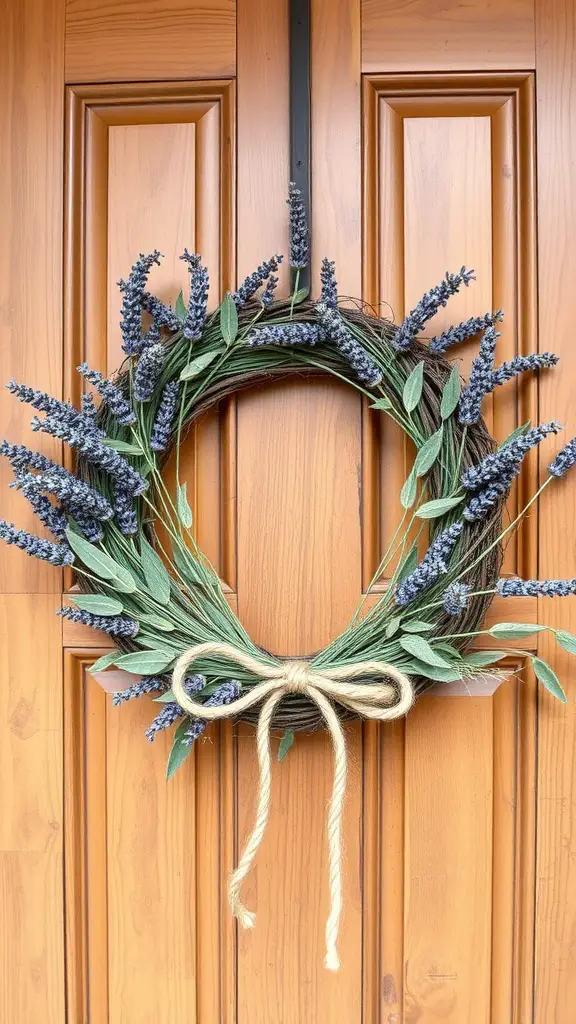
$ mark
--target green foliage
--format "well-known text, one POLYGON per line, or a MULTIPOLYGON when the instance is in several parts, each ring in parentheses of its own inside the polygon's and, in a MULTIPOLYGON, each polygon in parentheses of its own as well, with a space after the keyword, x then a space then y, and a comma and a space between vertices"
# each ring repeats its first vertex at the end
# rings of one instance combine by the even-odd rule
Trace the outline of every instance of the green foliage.
POLYGON ((222 354, 220 350, 213 350, 201 354, 194 358, 184 367, 180 373, 179 379, 184 382, 196 378, 215 360, 217 356, 222 354))
POLYGON ((420 361, 414 368, 409 375, 404 386, 403 393, 403 403, 404 407, 409 414, 417 407, 420 401, 422 394, 424 375, 424 362, 420 361))
POLYGON ((187 731, 190 727, 190 721, 187 716, 177 727, 174 734, 173 744, 168 759, 166 771, 166 780, 170 779, 191 753, 192 748, 192 744, 186 742, 185 737, 187 731))
POLYGON ((562 702, 567 704, 567 698, 559 680, 555 673, 549 664, 543 660, 537 657, 531 657, 531 663, 534 671, 537 677, 551 694, 562 702))
POLYGON ((112 588, 124 593, 134 593, 137 589, 137 585, 131 573, 126 567, 121 565, 102 549, 91 543, 68 528, 66 532, 67 538, 71 548, 84 564, 101 578, 107 581, 112 588))
POLYGON ((236 306, 229 292, 225 297, 220 308, 220 325, 222 337, 226 346, 229 347, 234 343, 238 332, 238 314, 236 306))
POLYGON ((180 521, 186 529, 190 529, 193 521, 192 512, 187 497, 187 482, 183 484, 177 484, 177 510, 180 521))
POLYGON ((93 614, 104 616, 116 616, 121 614, 123 610, 123 605, 118 599, 98 594, 69 594, 70 600, 80 609, 88 611, 93 614))
POLYGON ((168 605, 170 601, 170 578, 165 566, 157 553, 147 540, 143 532, 140 537, 140 554, 142 569, 147 586, 150 592, 156 600, 163 605, 168 605))
POLYGON ((284 758, 294 743, 294 731, 290 729, 286 729, 280 741, 277 758, 279 762, 284 758))
POLYGON ((442 420, 448 419, 456 409, 459 401, 461 390, 461 381, 458 367, 454 366, 450 375, 443 389, 440 409, 442 420))

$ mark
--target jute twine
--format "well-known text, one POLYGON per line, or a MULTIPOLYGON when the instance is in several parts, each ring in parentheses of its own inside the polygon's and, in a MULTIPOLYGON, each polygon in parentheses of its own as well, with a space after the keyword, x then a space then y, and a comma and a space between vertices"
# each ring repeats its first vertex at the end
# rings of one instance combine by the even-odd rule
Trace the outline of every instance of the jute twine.
POLYGON ((233 913, 244 928, 252 928, 255 922, 255 914, 247 910, 240 898, 241 886, 251 867, 264 835, 269 815, 271 788, 270 728, 275 708, 287 694, 303 694, 318 707, 330 734, 334 752, 334 776, 327 821, 329 870, 330 909, 325 929, 326 947, 325 966, 331 970, 339 970, 337 941, 342 905, 342 814, 347 772, 345 737, 333 703, 350 710, 358 717, 387 721, 405 715, 413 704, 414 692, 410 679, 394 666, 378 661, 366 661, 339 668, 321 669, 304 660, 285 660, 270 664, 244 653, 225 643, 207 642, 192 647, 181 655, 173 669, 172 692, 180 707, 192 716, 209 721, 235 716, 263 701, 257 724, 257 749, 259 765, 259 788, 255 822, 237 867, 229 877, 228 898, 233 913), (229 705, 207 706, 194 700, 185 692, 184 681, 191 664, 200 658, 213 655, 222 657, 264 680, 229 705), (386 682, 354 682, 360 678, 389 680, 386 682))

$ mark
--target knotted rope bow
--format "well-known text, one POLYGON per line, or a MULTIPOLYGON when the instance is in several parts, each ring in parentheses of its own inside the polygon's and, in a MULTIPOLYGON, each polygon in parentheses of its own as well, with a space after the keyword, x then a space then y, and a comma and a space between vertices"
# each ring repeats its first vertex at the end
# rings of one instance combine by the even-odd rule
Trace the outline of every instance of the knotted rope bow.
POLYGON ((246 909, 240 899, 241 886, 250 869, 264 834, 269 816, 271 784, 270 728, 275 708, 287 694, 301 693, 318 706, 330 733, 334 751, 334 776, 327 823, 329 858, 330 909, 326 925, 326 949, 325 966, 333 971, 338 969, 337 939, 342 906, 341 853, 342 811, 346 785, 346 749, 343 731, 332 701, 362 717, 385 721, 406 715, 413 702, 414 694, 410 679, 391 664, 375 661, 359 662, 350 666, 328 669, 314 668, 309 661, 297 660, 277 661, 271 664, 240 651, 227 643, 207 642, 192 647, 181 655, 174 667, 171 686, 175 701, 190 715, 206 720, 214 720, 238 715, 262 701, 257 730, 257 748, 260 776, 255 823, 238 865, 229 878, 228 897, 232 911, 244 928, 254 926, 255 915, 246 909), (189 667, 197 659, 212 655, 223 657, 264 680, 228 705, 208 706, 194 700, 185 692, 184 681, 189 667), (372 683, 354 682, 360 677, 387 679, 394 682, 372 683))

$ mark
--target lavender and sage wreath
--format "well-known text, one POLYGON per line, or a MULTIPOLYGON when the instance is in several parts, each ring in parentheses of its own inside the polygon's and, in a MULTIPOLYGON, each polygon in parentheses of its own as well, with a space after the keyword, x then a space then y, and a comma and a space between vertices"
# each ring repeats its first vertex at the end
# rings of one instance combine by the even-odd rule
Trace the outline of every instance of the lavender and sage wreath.
MULTIPOLYGON (((167 776, 183 762, 210 719, 228 716, 257 722, 261 785, 255 829, 230 888, 231 904, 243 925, 253 921, 239 900, 239 888, 261 839, 270 800, 270 725, 285 729, 280 751, 287 751, 296 731, 328 724, 336 752, 335 784, 329 813, 331 916, 327 925, 328 967, 337 967, 335 943, 340 909, 340 819, 345 780, 344 740, 339 720, 355 715, 385 719, 406 713, 416 695, 434 682, 461 680, 484 673, 508 653, 505 643, 545 628, 531 624, 502 622, 486 631, 481 628, 492 596, 575 594, 576 580, 531 581, 500 577, 502 544, 544 488, 576 463, 576 438, 557 454, 542 485, 515 520, 502 527, 502 507, 526 453, 561 427, 556 422, 521 427, 499 444, 491 437, 481 416, 482 398, 520 373, 552 367, 558 359, 550 353, 522 356, 495 366, 500 311, 463 322, 426 342, 419 340, 428 321, 474 275, 464 267, 430 290, 398 327, 359 303, 355 309, 339 305, 334 263, 322 261, 320 300, 299 289, 299 271, 309 263, 308 229, 300 193, 291 185, 289 201, 293 289, 287 300, 275 298, 279 254, 264 262, 211 313, 207 313, 208 276, 198 254, 183 253, 191 281, 188 304, 180 296, 173 310, 147 291, 148 276, 161 254, 141 255, 121 286, 124 363, 111 380, 84 364, 77 368, 94 390, 84 393, 80 409, 12 380, 7 388, 44 415, 31 421, 34 429, 66 442, 78 456, 74 473, 24 446, 3 440, 0 451, 11 462, 15 483, 55 540, 39 538, 1 520, 0 538, 56 566, 73 565, 80 591, 59 614, 111 635, 117 647, 94 665, 93 671, 113 665, 142 676, 138 682, 114 696, 115 705, 151 693, 159 710, 146 732, 148 739, 176 725, 167 776), (291 375, 330 374, 346 382, 401 427, 416 449, 415 462, 400 494, 403 517, 373 579, 389 581, 384 593, 366 615, 359 608, 347 630, 307 661, 284 661, 255 645, 226 600, 217 573, 197 546, 179 460, 180 442, 192 423, 213 405, 239 390, 291 375), (481 333, 479 350, 466 385, 446 355, 457 343, 481 333), (469 651, 474 640, 485 631, 503 641, 500 651, 469 651), (176 487, 171 493, 161 471, 172 449, 176 449, 176 487), (418 550, 427 536, 428 549, 420 561, 418 550)), ((556 697, 566 699, 551 666, 527 653, 539 679, 556 697)), ((556 630, 558 643, 576 654, 576 637, 556 630)))

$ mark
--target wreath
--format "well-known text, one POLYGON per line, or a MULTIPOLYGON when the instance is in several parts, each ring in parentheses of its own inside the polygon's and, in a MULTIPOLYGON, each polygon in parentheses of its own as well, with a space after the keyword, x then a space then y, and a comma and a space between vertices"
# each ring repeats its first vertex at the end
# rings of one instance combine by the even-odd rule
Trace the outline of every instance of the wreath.
MULTIPOLYGON (((319 301, 299 287, 300 271, 309 265, 308 231, 302 196, 293 185, 289 193, 292 288, 288 299, 275 298, 280 254, 264 262, 211 313, 207 313, 208 275, 198 254, 183 253, 190 275, 190 296, 170 307, 147 291, 148 277, 161 254, 140 255, 121 288, 124 363, 110 380, 84 363, 77 369, 94 390, 83 394, 81 409, 12 380, 8 390, 46 415, 32 419, 33 429, 66 442, 78 455, 75 473, 24 446, 2 441, 0 451, 11 462, 15 483, 55 540, 42 539, 1 520, 0 538, 56 566, 73 565, 80 592, 58 614, 111 635, 117 648, 96 661, 93 672, 113 665, 142 677, 114 696, 115 705, 151 693, 160 707, 146 734, 151 741, 162 730, 177 725, 166 775, 172 776, 210 720, 227 716, 256 722, 260 783, 256 824, 230 885, 231 908, 244 926, 254 922, 240 900, 240 887, 263 835, 270 801, 270 727, 284 728, 280 756, 288 750, 296 731, 328 725, 335 749, 335 778, 329 813, 331 911, 327 926, 327 966, 337 968, 336 939, 340 909, 340 832, 346 765, 342 720, 349 717, 392 718, 407 713, 415 697, 433 682, 455 681, 485 673, 510 652, 505 643, 546 628, 532 624, 502 622, 485 631, 482 626, 492 596, 575 594, 576 580, 531 581, 500 577, 503 543, 544 488, 576 463, 576 438, 556 454, 544 483, 516 518, 503 527, 502 508, 526 453, 560 428, 558 423, 522 426, 497 446, 480 415, 484 396, 524 372, 551 368, 558 360, 551 352, 522 356, 495 366, 500 311, 472 318, 423 343, 418 337, 441 306, 474 276, 465 266, 428 291, 398 327, 361 303, 352 308, 339 304, 334 263, 323 259, 319 301), (323 650, 306 659, 279 659, 253 642, 226 600, 218 575, 195 541, 185 482, 181 481, 179 455, 185 431, 210 407, 242 389, 292 375, 330 374, 354 387, 379 413, 398 423, 417 452, 399 499, 404 515, 372 581, 388 581, 382 595, 365 615, 362 601, 349 626, 323 650), (481 333, 479 350, 466 385, 446 355, 457 343, 481 333), (502 640, 502 650, 469 650, 482 633, 502 640), (175 448, 176 487, 171 493, 161 470, 175 448)), ((544 661, 525 652, 541 682, 559 699, 567 700, 555 673, 544 661)), ((576 637, 553 630, 562 647, 576 654, 576 637)))

